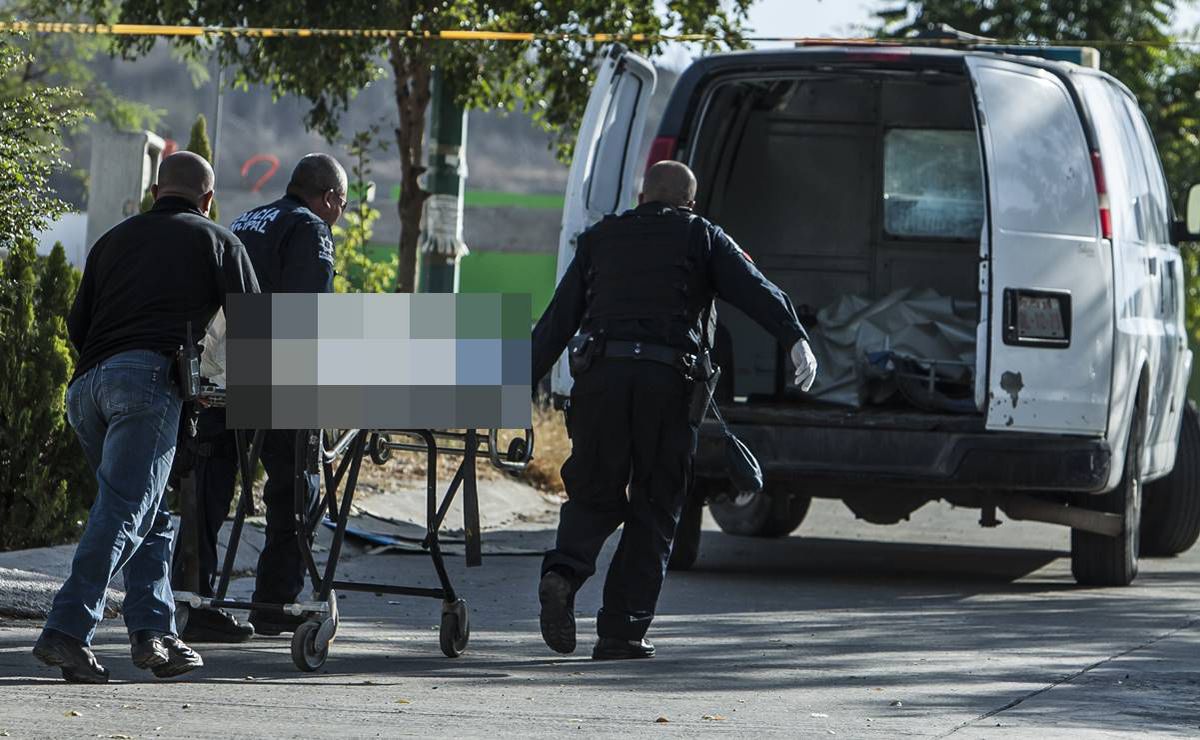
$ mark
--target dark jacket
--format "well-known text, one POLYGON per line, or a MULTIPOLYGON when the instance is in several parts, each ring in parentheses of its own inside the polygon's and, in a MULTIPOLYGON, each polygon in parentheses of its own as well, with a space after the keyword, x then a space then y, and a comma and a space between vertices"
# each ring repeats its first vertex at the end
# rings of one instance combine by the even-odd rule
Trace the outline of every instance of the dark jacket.
POLYGON ((185 343, 187 322, 191 321, 194 340, 198 341, 217 310, 224 307, 226 293, 258 293, 259 287, 252 265, 240 241, 231 232, 203 215, 195 206, 183 198, 163 197, 146 213, 128 218, 103 235, 90 250, 80 285, 67 321, 69 338, 80 354, 74 377, 78 377, 112 355, 131 350, 174 351, 185 343))
POLYGON ((334 249, 330 227, 307 207, 299 197, 287 195, 277 201, 251 210, 235 219, 230 228, 245 245, 264 293, 327 293, 333 291, 334 249))
MULTIPOLYGON (((701 341, 700 315, 716 296, 745 312, 788 349, 806 335, 788 295, 761 274, 750 259, 721 228, 683 209, 674 209, 659 203, 646 203, 618 217, 608 217, 579 236, 576 254, 560 281, 552 301, 533 331, 533 383, 537 383, 551 368, 577 330, 590 328, 589 307, 596 299, 594 292, 598 273, 595 252, 621 244, 620 239, 637 239, 640 231, 675 234, 674 238, 688 240, 682 252, 687 264, 685 308, 674 322, 666 323, 658 318, 617 317, 608 309, 604 329, 607 338, 663 344, 688 353, 699 353, 701 341), (681 226, 672 232, 662 227, 676 222, 681 226)), ((659 248, 653 244, 640 245, 631 252, 625 269, 631 273, 639 269, 638 250, 659 248)), ((662 291, 679 291, 679 286, 662 284, 662 291)))

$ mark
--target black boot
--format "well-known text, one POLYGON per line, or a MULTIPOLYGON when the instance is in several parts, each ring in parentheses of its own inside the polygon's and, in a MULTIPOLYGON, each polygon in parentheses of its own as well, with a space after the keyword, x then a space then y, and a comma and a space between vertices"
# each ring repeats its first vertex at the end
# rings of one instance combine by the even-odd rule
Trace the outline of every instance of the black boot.
POLYGON ((553 650, 562 654, 571 654, 576 648, 576 624, 574 612, 574 587, 564 575, 555 571, 549 571, 543 575, 539 585, 538 593, 541 606, 540 619, 541 633, 546 644, 553 650))
POLYGON ((280 611, 251 611, 247 619, 253 627, 255 633, 266 636, 275 636, 285 633, 292 633, 302 624, 306 621, 303 617, 287 614, 280 611))
POLYGON ((592 657, 596 660, 617 660, 651 658, 655 656, 655 646, 644 638, 640 640, 627 640, 616 638, 600 637, 594 648, 592 657))
POLYGON ((253 625, 240 622, 236 617, 223 609, 202 608, 190 610, 185 628, 180 638, 193 643, 241 643, 249 640, 256 634, 253 625))
POLYGON ((32 652, 35 658, 47 666, 59 667, 65 680, 69 682, 98 684, 108 682, 109 671, 99 663, 88 646, 75 638, 55 630, 44 629, 36 642, 32 652))

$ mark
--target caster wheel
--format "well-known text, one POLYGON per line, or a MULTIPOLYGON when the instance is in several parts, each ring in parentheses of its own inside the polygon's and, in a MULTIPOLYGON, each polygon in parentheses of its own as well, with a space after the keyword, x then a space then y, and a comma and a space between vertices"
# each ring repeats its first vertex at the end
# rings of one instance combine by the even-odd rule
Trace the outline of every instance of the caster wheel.
POLYGON ((328 642, 318 650, 317 643, 317 638, 321 623, 309 621, 302 624, 295 631, 291 644, 291 655, 294 663, 299 670, 309 672, 319 669, 326 661, 328 654, 328 642))
POLYGON ((513 463, 518 463, 522 461, 526 458, 527 450, 526 440, 522 438, 518 438, 511 440, 506 453, 506 461, 513 463))
POLYGON ((439 636, 440 647, 444 655, 451 658, 459 657, 464 651, 468 643, 470 635, 469 617, 464 600, 460 599, 454 602, 444 603, 439 636))
POLYGON ((190 605, 183 603, 176 603, 174 617, 177 634, 182 635, 186 630, 190 614, 190 605))
POLYGON ((371 459, 376 465, 384 465, 391 457, 391 450, 384 444, 391 441, 389 436, 375 434, 371 436, 368 446, 368 452, 371 459))

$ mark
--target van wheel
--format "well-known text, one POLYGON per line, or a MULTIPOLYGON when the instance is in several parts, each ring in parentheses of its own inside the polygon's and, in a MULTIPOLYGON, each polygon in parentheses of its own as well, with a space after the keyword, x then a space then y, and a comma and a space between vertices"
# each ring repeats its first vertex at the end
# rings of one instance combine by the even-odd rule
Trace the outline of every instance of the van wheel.
POLYGON ((1122 532, 1115 537, 1073 529, 1071 535, 1072 572, 1078 584, 1100 586, 1126 586, 1136 578, 1138 570, 1142 492, 1140 461, 1143 438, 1143 421, 1140 409, 1135 407, 1127 444, 1122 479, 1115 489, 1105 494, 1085 497, 1087 507, 1098 511, 1123 514, 1122 532))
POLYGON ((741 536, 768 537, 780 537, 788 535, 802 523, 809 509, 812 498, 783 492, 773 492, 768 489, 759 494, 746 494, 731 492, 727 496, 712 500, 709 505, 711 513, 723 532, 741 536))
POLYGON ((1141 553, 1147 556, 1172 556, 1185 552, 1195 544, 1200 536, 1200 416, 1190 401, 1184 408, 1175 466, 1168 476, 1146 486, 1141 533, 1141 553))
POLYGON ((701 535, 701 527, 703 515, 703 499, 697 496, 689 496, 684 506, 674 539, 670 558, 668 564, 668 571, 686 571, 691 569, 698 557, 701 535))

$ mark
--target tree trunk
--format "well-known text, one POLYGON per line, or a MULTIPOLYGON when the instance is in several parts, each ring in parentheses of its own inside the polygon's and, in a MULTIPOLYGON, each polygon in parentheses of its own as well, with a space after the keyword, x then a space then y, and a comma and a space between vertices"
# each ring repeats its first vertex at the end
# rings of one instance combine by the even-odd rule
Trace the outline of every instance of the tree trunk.
POLYGON ((421 187, 420 178, 426 169, 423 163, 423 149, 426 112, 431 98, 431 68, 424 53, 424 41, 404 43, 394 38, 389 41, 390 59, 395 81, 395 91, 400 123, 395 131, 401 166, 401 189, 398 205, 398 211, 401 229, 398 250, 399 259, 396 292, 414 292, 416 285, 416 270, 417 250, 423 205, 430 194, 421 187))

